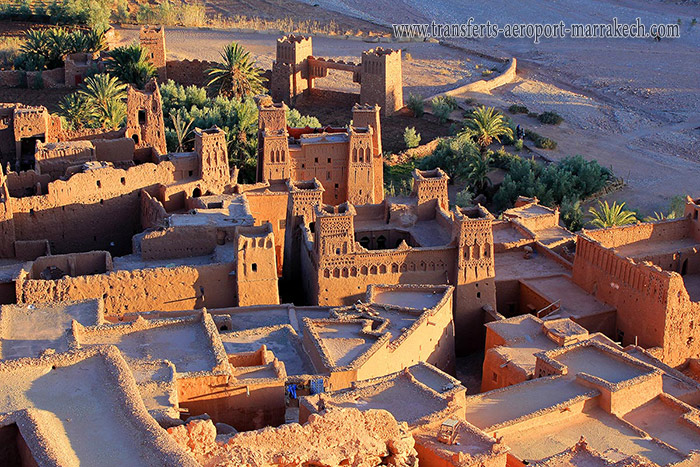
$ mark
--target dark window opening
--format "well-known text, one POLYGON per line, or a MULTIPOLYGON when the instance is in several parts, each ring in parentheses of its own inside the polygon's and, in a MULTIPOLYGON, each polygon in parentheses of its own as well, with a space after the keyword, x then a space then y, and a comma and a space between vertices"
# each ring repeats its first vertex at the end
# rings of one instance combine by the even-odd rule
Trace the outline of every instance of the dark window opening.
POLYGON ((253 272, 257 272, 257 263, 252 263, 251 268, 253 272))
POLYGON ((362 245, 365 249, 369 249, 370 247, 370 239, 367 237, 362 237, 360 241, 361 247, 362 245))
POLYGON ((139 125, 144 125, 146 122, 146 111, 142 109, 138 111, 138 121, 139 125))
POLYGON ((132 138, 137 146, 139 143, 139 138, 138 134, 134 134, 133 136, 132 134, 132 138))
POLYGON ((191 169, 188 173, 188 176, 191 177, 193 176, 193 172, 191 169))
POLYGON ((385 249, 387 240, 385 239, 387 238, 382 235, 377 238, 377 248, 380 249, 385 249))
POLYGON ((196 198, 201 196, 201 189, 199 188, 195 188, 193 192, 192 197, 196 198))
POLYGON ((121 180, 120 179, 122 185, 126 185, 126 181, 124 177, 122 177, 121 180))

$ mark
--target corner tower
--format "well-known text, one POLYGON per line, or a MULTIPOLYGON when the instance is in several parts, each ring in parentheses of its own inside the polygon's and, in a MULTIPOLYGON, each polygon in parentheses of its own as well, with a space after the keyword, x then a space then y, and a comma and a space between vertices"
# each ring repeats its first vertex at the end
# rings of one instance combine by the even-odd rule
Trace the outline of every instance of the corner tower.
POLYGON ((208 191, 217 192, 222 192, 225 186, 231 183, 231 179, 229 167, 225 132, 217 127, 206 130, 196 128, 194 132, 195 136, 195 152, 197 153, 199 161, 199 176, 208 191))
POLYGON ((290 159, 286 118, 287 106, 283 103, 276 104, 269 96, 258 96, 256 99, 259 111, 258 126, 258 148, 257 181, 284 180, 291 178, 291 163, 290 159))
POLYGON ((161 95, 156 80, 152 79, 142 91, 130 85, 127 92, 127 116, 125 136, 133 139, 137 148, 153 147, 162 155, 167 153, 161 95))
POLYGON ((274 236, 272 226, 269 222, 261 226, 249 227, 238 227, 235 238, 237 255, 236 268, 236 278, 238 301, 238 306, 243 306, 267 304, 280 304, 277 280, 277 272, 274 236))
POLYGON ((372 154, 374 203, 380 203, 384 198, 383 159, 381 132, 380 109, 379 105, 361 105, 357 104, 352 108, 353 124, 357 127, 372 128, 372 154))
POLYGON ((310 36, 288 35, 277 40, 276 60, 272 64, 271 89, 271 95, 274 100, 291 104, 294 98, 304 92, 308 87, 309 76, 307 58, 313 55, 312 40, 310 36))
POLYGON ((487 210, 478 205, 467 209, 455 208, 454 215, 454 238, 456 238, 458 255, 456 263, 455 280, 455 325, 456 333, 459 337, 456 342, 458 354, 484 347, 484 315, 486 306, 496 310, 494 248, 492 223, 494 218, 487 210))
POLYGON ((167 79, 167 67, 165 41, 165 30, 163 26, 145 26, 140 29, 139 40, 140 44, 147 52, 149 60, 156 68, 159 82, 164 83, 167 79))
POLYGON ((378 104, 382 109, 382 115, 391 115, 403 107, 403 92, 401 50, 386 49, 379 47, 362 53, 362 67, 360 101, 363 104, 378 104))

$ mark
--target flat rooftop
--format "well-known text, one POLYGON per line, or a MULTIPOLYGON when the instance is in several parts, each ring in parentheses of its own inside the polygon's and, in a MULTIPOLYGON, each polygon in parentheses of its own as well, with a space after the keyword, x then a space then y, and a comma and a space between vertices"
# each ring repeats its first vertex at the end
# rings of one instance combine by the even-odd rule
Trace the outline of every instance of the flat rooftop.
POLYGON ((540 294, 551 302, 559 301, 560 308, 542 318, 548 320, 560 318, 571 318, 573 319, 597 315, 605 313, 614 312, 615 308, 608 305, 598 300, 593 296, 572 282, 569 276, 558 275, 558 276, 535 278, 524 280, 523 283, 540 294))
POLYGON ((436 291, 426 291, 415 289, 405 289, 388 288, 384 289, 379 289, 373 296, 373 303, 389 305, 400 307, 411 308, 420 310, 434 308, 442 299, 445 295, 436 291))
POLYGON ((151 320, 138 320, 130 323, 112 324, 85 328, 77 332, 76 339, 81 346, 112 344, 118 348, 127 360, 166 360, 174 364, 178 373, 209 372, 213 371, 221 364, 219 354, 217 344, 221 346, 217 335, 214 339, 208 331, 202 317, 194 317, 151 320))
POLYGON ((498 430, 499 436, 503 436, 503 443, 511 448, 511 453, 521 459, 532 462, 546 458, 563 451, 577 443, 583 436, 590 447, 600 452, 614 448, 629 455, 634 454, 642 456, 660 465, 678 462, 683 459, 683 455, 649 438, 642 435, 618 418, 597 407, 588 412, 578 413, 557 423, 545 424, 524 424, 498 430))
MULTIPOLYGON (((466 406, 466 420, 485 431, 490 431, 490 428, 548 408, 580 397, 587 397, 591 398, 599 395, 599 390, 588 388, 576 383, 573 379, 559 376, 540 378, 473 396, 468 396, 466 406)), ((568 442, 568 446, 573 444, 568 442)))
POLYGON ((161 466, 167 464, 197 465, 191 457, 185 455, 171 438, 148 415, 135 388, 132 376, 116 349, 103 351, 95 349, 68 354, 60 354, 44 359, 28 359, 24 361, 0 362, 0 416, 26 409, 30 409, 30 419, 20 425, 20 430, 30 449, 41 466, 51 455, 60 465, 99 465, 103 466, 146 465, 161 466), (41 435, 43 442, 36 437, 41 435))
POLYGON ((36 357, 45 350, 50 348, 60 352, 68 350, 67 331, 71 329, 71 322, 75 320, 85 326, 96 325, 102 323, 102 305, 100 300, 86 300, 82 301, 12 305, 3 305, 0 309, 0 359, 5 359, 25 357, 36 357))
POLYGON ((320 340, 324 352, 333 366, 340 367, 352 364, 356 359, 369 350, 376 341, 378 337, 367 334, 362 330, 367 324, 365 320, 330 320, 328 321, 313 321, 309 323, 315 330, 320 340))
POLYGON ((584 345, 580 345, 568 349, 562 354, 552 357, 555 360, 568 367, 568 374, 570 376, 581 373, 585 373, 602 379, 612 384, 620 383, 649 373, 653 370, 644 367, 622 359, 595 346, 584 345))
POLYGON ((494 258, 497 282, 509 280, 524 279, 528 279, 547 276, 566 274, 570 274, 570 270, 557 261, 542 253, 535 250, 531 258, 526 260, 524 257, 525 253, 520 249, 495 253, 494 258))
POLYGON ((452 236, 452 232, 446 228, 435 219, 423 220, 418 221, 413 225, 409 227, 403 227, 393 224, 387 224, 385 219, 358 219, 357 216, 354 220, 354 226, 355 232, 396 230, 409 233, 420 247, 437 247, 446 245, 450 243, 452 236))
POLYGON ((225 263, 234 263, 236 260, 236 253, 234 245, 231 242, 224 245, 217 245, 213 253, 208 255, 194 256, 190 257, 150 260, 152 259, 144 259, 138 254, 132 254, 113 258, 113 271, 124 270, 130 271, 142 269, 187 266, 198 266, 210 264, 225 263))
POLYGON ((267 350, 272 351, 275 357, 284 363, 287 374, 291 376, 316 374, 313 365, 307 353, 303 348, 301 340, 289 323, 277 326, 260 328, 251 330, 235 332, 221 332, 220 337, 227 354, 250 352, 256 351, 263 345, 267 346, 267 350))
MULTIPOLYGON (((653 240, 647 239, 630 243, 613 248, 613 250, 623 257, 628 257, 641 260, 651 257, 666 254, 671 254, 681 250, 689 249, 695 246, 700 246, 693 238, 683 238, 675 240, 653 240)), ((665 265, 658 265, 663 268, 665 265)))
POLYGON ((189 213, 179 213, 173 214, 168 218, 168 222, 171 227, 194 226, 223 227, 229 227, 241 225, 253 225, 254 221, 244 195, 234 194, 236 195, 224 195, 200 197, 200 201, 209 207, 192 209, 189 213))

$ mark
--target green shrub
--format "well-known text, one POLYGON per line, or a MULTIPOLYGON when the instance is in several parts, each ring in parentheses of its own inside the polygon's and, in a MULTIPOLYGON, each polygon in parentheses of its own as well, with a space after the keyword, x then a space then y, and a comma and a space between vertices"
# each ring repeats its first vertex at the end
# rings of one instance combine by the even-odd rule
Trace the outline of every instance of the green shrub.
POLYGON ((536 148, 537 147, 542 149, 553 150, 557 148, 557 143, 553 140, 549 138, 543 137, 542 137, 535 141, 536 148))
POLYGON ((420 143, 421 139, 421 135, 415 131, 415 127, 406 127, 403 133, 403 137, 406 148, 413 148, 417 147, 420 143))
POLYGON ((295 128, 302 128, 306 127, 315 128, 319 128, 322 126, 317 117, 311 116, 305 116, 301 115, 297 109, 288 109, 286 113, 286 117, 287 123, 290 127, 295 128))
POLYGON ((466 187, 465 189, 457 193, 455 197, 455 204, 458 206, 463 208, 471 206, 473 203, 473 194, 466 187))
POLYGON ((539 116, 540 115, 535 112, 528 112, 528 117, 534 118, 538 118, 539 116))
POLYGON ((518 139, 513 145, 515 151, 519 151, 523 149, 523 144, 524 144, 522 139, 518 139))
POLYGON ((526 114, 529 112, 527 107, 522 105, 521 105, 514 104, 509 107, 509 112, 513 113, 514 114, 520 114, 518 113, 526 114))
POLYGON ((573 232, 579 231, 583 226, 583 214, 580 200, 574 200, 567 198, 562 201, 560 212, 562 221, 567 229, 573 232))
POLYGON ((541 123, 554 125, 558 125, 564 121, 563 117, 554 112, 549 111, 539 114, 538 119, 541 123))
POLYGON ((454 109, 453 105, 448 100, 439 98, 434 98, 431 102, 432 112, 434 116, 438 118, 438 120, 441 124, 446 122, 454 109))
POLYGON ((454 183, 456 178, 465 177, 469 169, 468 164, 472 156, 479 156, 479 147, 472 141, 468 138, 462 137, 454 137, 441 140, 433 153, 419 161, 418 165, 421 170, 431 170, 439 167, 445 171, 450 178, 450 183, 454 183))
POLYGON ((423 116, 424 112, 424 101, 422 97, 412 94, 410 94, 407 106, 413 113, 415 117, 419 118, 423 116))

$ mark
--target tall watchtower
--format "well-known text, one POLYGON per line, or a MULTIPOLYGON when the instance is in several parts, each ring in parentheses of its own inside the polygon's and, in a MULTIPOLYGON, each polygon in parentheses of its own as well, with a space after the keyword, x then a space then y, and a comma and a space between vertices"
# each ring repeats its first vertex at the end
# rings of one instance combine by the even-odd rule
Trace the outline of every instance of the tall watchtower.
POLYGON ((315 206, 322 205, 322 201, 324 189, 320 182, 315 178, 308 181, 298 181, 286 180, 289 193, 286 220, 283 269, 283 275, 286 280, 294 280, 302 277, 300 266, 301 262, 300 253, 302 251, 300 227, 305 218, 309 223, 313 219, 315 206))
POLYGON ((372 128, 372 156, 374 192, 373 199, 373 203, 380 203, 384 198, 383 161, 383 156, 381 138, 380 107, 377 105, 361 105, 357 104, 352 108, 353 122, 354 127, 372 128))
POLYGON ((267 304, 279 304, 279 297, 277 279, 277 267, 274 237, 271 224, 268 222, 261 226, 237 227, 235 238, 237 255, 236 268, 236 277, 238 301, 239 306, 267 304))
POLYGON ((325 205, 317 205, 314 207, 315 217, 315 242, 317 255, 319 259, 336 259, 340 256, 355 252, 354 223, 354 217, 356 213, 354 206, 348 202, 337 206, 325 205))
POLYGON ((284 180, 291 178, 291 165, 288 140, 286 117, 287 106, 283 103, 274 103, 269 96, 262 96, 257 99, 259 112, 258 127, 258 148, 257 181, 284 180))
POLYGON ((312 40, 310 36, 294 35, 288 35, 277 40, 276 59, 273 63, 271 81, 271 95, 274 101, 281 101, 291 105, 294 98, 304 92, 308 87, 308 65, 307 58, 313 54, 312 40))
POLYGON ((391 115, 403 107, 403 92, 402 71, 401 50, 386 49, 379 47, 362 53, 362 62, 360 104, 378 104, 381 108, 383 115, 391 115))
POLYGON ((158 79, 160 83, 167 82, 165 36, 165 30, 163 26, 143 26, 140 31, 139 37, 140 45, 147 51, 150 62, 156 67, 158 79))
POLYGON ((144 90, 139 90, 132 86, 127 89, 127 111, 126 132, 125 136, 133 139, 137 148, 143 148, 150 147, 154 148, 161 154, 167 154, 161 96, 157 82, 153 79, 146 85, 144 90))
POLYGON ((417 199, 418 215, 422 218, 431 218, 437 206, 446 211, 449 209, 448 192, 448 184, 449 178, 446 173, 439 168, 423 171, 416 169, 413 172, 413 194, 417 199))
POLYGON ((351 126, 348 129, 348 169, 347 192, 347 200, 352 203, 357 204, 375 204, 380 202, 382 198, 375 200, 375 178, 373 148, 373 127, 359 128, 351 126))
POLYGON ((221 192, 227 184, 231 182, 225 134, 223 130, 215 126, 207 130, 203 130, 198 128, 194 129, 195 139, 195 150, 199 159, 199 175, 202 181, 210 191, 216 191, 221 192))
POLYGON ((456 334, 466 337, 458 341, 458 352, 463 352, 483 347, 484 307, 489 306, 495 311, 496 303, 494 253, 493 231, 492 226, 493 216, 479 205, 467 209, 455 208, 454 215, 454 235, 456 239, 458 252, 455 275, 455 322, 456 334))

